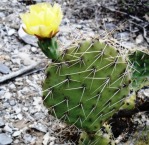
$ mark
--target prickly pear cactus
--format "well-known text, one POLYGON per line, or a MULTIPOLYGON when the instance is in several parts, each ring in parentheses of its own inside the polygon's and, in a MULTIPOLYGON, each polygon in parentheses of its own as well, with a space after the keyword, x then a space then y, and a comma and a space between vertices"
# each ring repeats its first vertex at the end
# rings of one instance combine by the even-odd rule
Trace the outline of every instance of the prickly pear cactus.
POLYGON ((141 51, 136 51, 130 55, 129 56, 130 61, 132 65, 133 70, 132 77, 132 84, 135 89, 138 90, 143 87, 146 86, 148 86, 149 84, 149 54, 146 53, 141 51))
POLYGON ((130 82, 128 69, 128 65, 126 61, 114 48, 102 43, 98 42, 89 42, 87 41, 79 45, 63 51, 60 58, 56 61, 51 64, 47 69, 47 76, 43 85, 43 92, 44 90, 43 98, 45 106, 49 109, 50 113, 69 124, 75 125, 80 128, 89 133, 90 132, 94 133, 99 130, 104 122, 112 116, 120 107, 124 99, 129 93, 129 86, 130 82))
POLYGON ((80 136, 79 143, 79 145, 115 145, 114 137, 113 136, 110 125, 104 124, 102 128, 102 130, 100 130, 95 134, 87 134, 86 132, 82 132, 80 136))

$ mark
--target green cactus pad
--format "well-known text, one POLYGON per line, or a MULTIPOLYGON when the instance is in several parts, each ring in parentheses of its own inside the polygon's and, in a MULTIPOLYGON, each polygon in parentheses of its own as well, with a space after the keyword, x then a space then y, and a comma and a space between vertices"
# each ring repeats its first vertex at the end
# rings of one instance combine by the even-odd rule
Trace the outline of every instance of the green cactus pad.
POLYGON ((79 143, 79 145, 115 145, 115 143, 113 135, 111 131, 111 127, 108 125, 104 124, 102 128, 103 129, 97 132, 99 133, 93 134, 87 134, 86 132, 82 132, 80 136, 79 143))
POLYGON ((133 69, 132 78, 132 83, 133 87, 137 90, 145 86, 148 86, 149 84, 149 54, 146 53, 141 51, 135 51, 133 54, 129 55, 130 62, 131 62, 133 66, 132 65, 133 69))
POLYGON ((130 82, 127 62, 125 60, 114 48, 102 43, 98 42, 85 42, 77 46, 63 51, 61 56, 57 62, 51 64, 47 69, 47 77, 43 85, 43 98, 45 106, 48 108, 50 113, 54 115, 59 119, 64 120, 66 123, 75 125, 79 128, 83 129, 87 132, 95 132, 101 127, 104 122, 108 119, 119 109, 122 104, 123 100, 129 93, 129 86, 130 82))

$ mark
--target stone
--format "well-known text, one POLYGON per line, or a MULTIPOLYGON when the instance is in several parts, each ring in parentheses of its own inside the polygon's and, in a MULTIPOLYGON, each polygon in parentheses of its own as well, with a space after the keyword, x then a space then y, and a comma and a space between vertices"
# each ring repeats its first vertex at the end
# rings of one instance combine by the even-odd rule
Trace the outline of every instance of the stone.
POLYGON ((30 65, 36 61, 33 61, 29 55, 30 54, 24 53, 19 53, 18 56, 23 60, 23 64, 27 66, 30 65))
POLYGON ((15 106, 16 104, 15 100, 13 99, 11 100, 9 100, 9 104, 12 106, 15 106))
POLYGON ((11 127, 7 124, 6 124, 4 128, 5 131, 8 132, 12 133, 13 132, 11 127))
POLYGON ((46 133, 47 131, 47 127, 44 125, 40 123, 35 124, 31 125, 31 128, 38 130, 38 131, 46 133))
POLYGON ((14 106, 13 108, 16 114, 19 114, 21 112, 21 108, 17 106, 14 106))
POLYGON ((21 64, 21 60, 19 59, 12 59, 10 60, 14 63, 12 64, 16 64, 20 65, 21 64))
POLYGON ((0 136, 0 144, 5 145, 11 144, 13 140, 11 139, 13 138, 11 138, 4 133, 1 133, 0 136))
POLYGON ((105 26, 106 31, 110 32, 116 29, 116 25, 112 23, 106 23, 105 26))
POLYGON ((6 15, 2 12, 0 12, 0 18, 6 17, 4 16, 6 15))
POLYGON ((44 136, 43 139, 43 145, 48 145, 50 139, 50 135, 48 131, 44 136))
POLYGON ((8 102, 4 102, 3 104, 3 108, 8 108, 6 109, 10 108, 10 104, 8 102))
MULTIPOLYGON (((1 89, 0 90, 0 96, 2 96, 5 94, 5 90, 1 89)), ((0 98, 1 98, 2 97, 0 97, 0 98)))
MULTIPOLYGON (((36 53, 38 51, 36 47, 31 47, 31 51, 34 53, 36 53)), ((39 51, 40 51, 40 50, 39 49, 39 51)))
POLYGON ((144 95, 149 98, 149 89, 145 89, 143 92, 144 95))
POLYGON ((0 128, 2 128, 6 125, 5 124, 2 118, 0 118, 0 128))
POLYGON ((144 40, 143 36, 141 35, 143 34, 139 34, 136 38, 136 44, 141 44, 144 40))
POLYGON ((12 97, 12 93, 8 92, 7 91, 4 95, 4 98, 9 99, 12 97))
POLYGON ((123 32, 119 33, 116 33, 114 36, 115 38, 121 41, 124 40, 126 41, 130 39, 130 34, 127 32, 123 32))
POLYGON ((16 131, 11 135, 14 137, 19 136, 21 133, 21 131, 16 131))
POLYGON ((29 134, 24 134, 23 138, 25 143, 30 143, 32 140, 32 136, 29 134))
POLYGON ((12 29, 8 30, 8 35, 10 36, 16 33, 15 29, 12 29))
POLYGON ((17 117, 19 120, 22 120, 23 118, 22 114, 18 114, 17 117))
POLYGON ((15 90, 16 88, 16 87, 13 83, 9 85, 9 87, 11 90, 15 90))
POLYGON ((6 74, 10 73, 10 68, 5 65, 6 64, 0 63, 0 72, 4 74, 6 74))

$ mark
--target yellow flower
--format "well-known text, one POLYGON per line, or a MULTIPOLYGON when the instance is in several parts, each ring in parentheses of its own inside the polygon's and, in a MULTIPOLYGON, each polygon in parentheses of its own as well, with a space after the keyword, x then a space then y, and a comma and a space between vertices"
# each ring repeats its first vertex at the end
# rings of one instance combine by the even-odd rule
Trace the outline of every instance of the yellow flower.
POLYGON ((55 3, 53 7, 48 3, 37 3, 39 4, 31 5, 30 7, 30 11, 29 13, 21 14, 21 19, 22 19, 24 24, 25 24, 24 30, 29 34, 31 35, 35 35, 40 38, 50 38, 54 37, 59 30, 59 26, 61 22, 63 16, 62 13, 61 8, 59 4, 55 3))

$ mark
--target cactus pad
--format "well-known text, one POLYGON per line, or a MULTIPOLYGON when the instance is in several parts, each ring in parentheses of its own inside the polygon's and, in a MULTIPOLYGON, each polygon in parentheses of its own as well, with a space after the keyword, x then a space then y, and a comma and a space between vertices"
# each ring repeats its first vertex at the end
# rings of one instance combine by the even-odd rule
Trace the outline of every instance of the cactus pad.
POLYGON ((111 126, 106 124, 105 123, 100 131, 99 131, 95 134, 87 134, 86 132, 82 132, 80 136, 79 143, 79 145, 115 145, 115 143, 113 135, 111 130, 111 126))
POLYGON ((131 67, 135 68, 132 70, 134 70, 132 74, 132 84, 134 88, 138 90, 139 89, 145 86, 148 86, 149 84, 149 54, 146 53, 141 51, 135 51, 134 53, 129 56, 130 62, 131 62, 133 66, 131 67))
POLYGON ((102 43, 98 42, 89 42, 87 41, 79 45, 63 51, 60 58, 56 61, 50 64, 46 71, 47 76, 43 85, 43 95, 44 105, 48 108, 50 113, 69 124, 74 125, 88 132, 92 132, 93 133, 99 130, 104 122, 108 119, 119 109, 122 104, 123 100, 129 93, 129 86, 130 82, 128 69, 128 65, 125 59, 112 47, 102 43))

